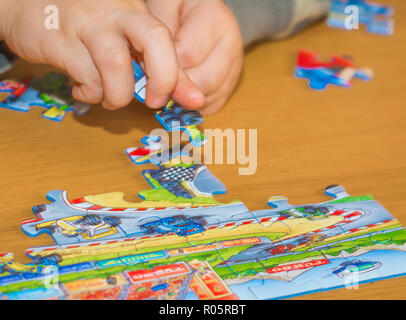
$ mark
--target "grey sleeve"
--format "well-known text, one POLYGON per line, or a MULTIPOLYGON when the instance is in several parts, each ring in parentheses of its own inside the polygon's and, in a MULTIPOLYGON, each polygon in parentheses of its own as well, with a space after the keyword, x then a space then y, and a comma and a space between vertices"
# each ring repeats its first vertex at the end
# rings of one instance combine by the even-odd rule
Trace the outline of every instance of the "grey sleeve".
POLYGON ((330 4, 330 0, 224 0, 228 5, 235 15, 240 25, 244 43, 245 46, 255 42, 266 40, 277 39, 289 36, 309 25, 321 19, 327 14, 330 4))

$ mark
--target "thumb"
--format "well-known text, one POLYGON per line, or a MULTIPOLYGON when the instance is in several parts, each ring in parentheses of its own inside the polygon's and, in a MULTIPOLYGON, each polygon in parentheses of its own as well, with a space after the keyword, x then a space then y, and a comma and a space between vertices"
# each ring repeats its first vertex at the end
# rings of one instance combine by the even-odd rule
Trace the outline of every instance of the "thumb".
POLYGON ((179 66, 178 73, 178 81, 172 96, 175 101, 183 107, 189 109, 199 109, 203 107, 206 101, 206 99, 202 92, 192 81, 186 74, 184 70, 179 66))

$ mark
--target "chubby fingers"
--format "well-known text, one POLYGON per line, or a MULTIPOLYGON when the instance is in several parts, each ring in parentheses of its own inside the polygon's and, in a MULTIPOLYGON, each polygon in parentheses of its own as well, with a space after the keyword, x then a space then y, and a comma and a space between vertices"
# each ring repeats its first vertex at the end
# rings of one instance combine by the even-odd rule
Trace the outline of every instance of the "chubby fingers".
POLYGON ((176 51, 170 31, 163 23, 156 18, 150 15, 137 12, 133 18, 126 21, 122 21, 121 26, 135 50, 142 56, 148 80, 146 90, 146 104, 153 108, 159 108, 165 105, 177 87, 182 91, 182 100, 178 102, 186 107, 189 103, 194 104, 195 96, 200 95, 202 98, 202 93, 190 80, 179 67, 176 51), (137 19, 137 24, 132 23, 137 19))
POLYGON ((173 99, 182 106, 188 109, 199 109, 203 107, 206 101, 205 97, 201 91, 191 80, 185 72, 180 66, 178 72, 178 80, 177 84, 173 93, 173 99))
POLYGON ((239 79, 239 76, 241 72, 242 58, 235 61, 230 70, 226 78, 217 90, 212 94, 207 97, 205 106, 198 111, 204 116, 206 116, 215 113, 221 109, 224 106, 231 95, 239 79))
POLYGON ((224 35, 226 28, 221 27, 221 18, 216 16, 219 14, 218 4, 209 0, 204 1, 192 1, 190 5, 186 5, 181 16, 181 24, 175 35, 175 44, 180 65, 186 69, 199 65, 212 51, 224 35), (211 21, 217 21, 220 23, 214 23, 211 21), (206 21, 212 23, 205 23, 206 21))
MULTIPOLYGON (((199 94, 199 90, 180 69, 172 36, 168 28, 160 21, 145 10, 132 10, 121 15, 113 28, 105 28, 105 30, 95 29, 85 30, 82 34, 82 41, 88 49, 99 74, 103 89, 103 105, 109 109, 116 109, 127 105, 132 101, 134 94, 134 77, 131 59, 131 52, 136 51, 138 55, 142 57, 145 73, 148 79, 146 89, 146 104, 153 108, 159 108, 165 105, 178 85, 184 91, 181 98, 185 98, 179 103, 186 104, 191 103, 192 107, 196 105, 194 97, 199 94), (177 78, 181 75, 179 85, 177 78)), ((84 96, 83 88, 75 86, 75 96, 84 96)))
POLYGON ((118 33, 106 30, 97 30, 98 36, 92 32, 85 33, 83 40, 92 56, 100 75, 103 87, 104 97, 102 102, 104 107, 108 109, 116 109, 128 105, 132 100, 135 80, 133 75, 130 51, 125 39, 118 33), (104 37, 99 37, 101 33, 104 37))

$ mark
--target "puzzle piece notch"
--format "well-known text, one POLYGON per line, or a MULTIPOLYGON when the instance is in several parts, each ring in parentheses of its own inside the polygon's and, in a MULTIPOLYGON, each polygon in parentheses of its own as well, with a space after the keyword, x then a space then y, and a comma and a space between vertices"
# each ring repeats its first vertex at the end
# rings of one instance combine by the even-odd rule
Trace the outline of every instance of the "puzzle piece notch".
POLYGON ((332 0, 329 16, 327 22, 328 26, 349 30, 353 30, 356 25, 352 20, 353 27, 349 28, 347 24, 347 20, 357 19, 360 24, 366 25, 366 30, 371 33, 383 35, 393 35, 394 31, 394 20, 390 18, 395 14, 393 7, 373 3, 369 3, 364 0, 332 0), (351 14, 357 14, 352 9, 353 6, 357 8, 358 13, 358 17, 351 17, 351 14))
POLYGON ((300 50, 298 54, 296 67, 295 68, 295 76, 299 78, 304 78, 309 79, 309 86, 315 90, 323 90, 327 88, 328 84, 333 84, 344 87, 351 87, 351 79, 355 77, 365 81, 370 81, 373 77, 373 72, 370 68, 356 69, 353 64, 352 58, 346 57, 334 56, 330 62, 320 62, 318 55, 314 52, 307 50, 300 50))

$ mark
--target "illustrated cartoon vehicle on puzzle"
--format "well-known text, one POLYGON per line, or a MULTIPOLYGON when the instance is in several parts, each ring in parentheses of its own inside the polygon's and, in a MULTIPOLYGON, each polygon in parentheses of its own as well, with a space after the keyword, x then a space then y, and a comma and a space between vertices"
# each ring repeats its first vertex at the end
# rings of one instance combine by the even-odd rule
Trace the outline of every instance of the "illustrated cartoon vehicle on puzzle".
POLYGON ((298 207, 293 209, 289 209, 281 212, 281 215, 283 215, 287 217, 290 216, 298 217, 298 218, 302 217, 306 218, 310 220, 318 220, 322 219, 327 218, 330 211, 327 207, 323 206, 307 206, 303 207, 298 207))
POLYGON ((65 236, 70 237, 82 236, 85 239, 96 239, 117 233, 116 226, 122 223, 118 217, 104 217, 102 218, 96 215, 88 215, 86 216, 73 216, 58 220, 45 222, 37 225, 37 230, 45 229, 52 233, 57 231, 65 236))
POLYGON ((0 263, 0 273, 7 272, 13 275, 22 273, 26 273, 41 274, 45 268, 52 265, 55 266, 61 261, 61 256, 57 254, 53 254, 47 257, 39 257, 34 260, 32 264, 24 264, 14 261, 16 260, 11 259, 7 261, 0 263))
POLYGON ((141 229, 146 231, 148 233, 156 233, 160 234, 175 233, 179 236, 185 236, 203 232, 205 231, 204 224, 205 226, 206 222, 202 217, 187 217, 182 215, 175 216, 166 218, 151 222, 141 225, 141 229))
POLYGON ((376 269, 380 268, 383 264, 379 262, 355 260, 351 260, 353 261, 348 261, 343 263, 339 266, 342 266, 333 271, 333 274, 337 275, 339 278, 343 278, 345 276, 353 274, 359 274, 369 272, 376 269))
POLYGON ((284 254, 289 252, 293 249, 293 245, 291 244, 287 244, 289 245, 279 245, 275 247, 268 249, 267 251, 272 255, 284 254))

